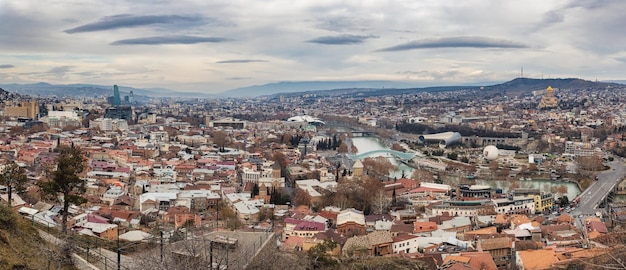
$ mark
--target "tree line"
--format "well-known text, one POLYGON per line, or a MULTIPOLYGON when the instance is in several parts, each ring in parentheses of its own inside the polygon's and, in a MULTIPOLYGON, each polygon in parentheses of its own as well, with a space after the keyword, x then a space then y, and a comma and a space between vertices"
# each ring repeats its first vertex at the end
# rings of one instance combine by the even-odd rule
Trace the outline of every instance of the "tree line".
POLYGON ((318 140, 317 146, 316 144, 318 150, 337 150, 337 148, 341 145, 342 141, 335 133, 332 137, 328 137, 319 141, 318 140))

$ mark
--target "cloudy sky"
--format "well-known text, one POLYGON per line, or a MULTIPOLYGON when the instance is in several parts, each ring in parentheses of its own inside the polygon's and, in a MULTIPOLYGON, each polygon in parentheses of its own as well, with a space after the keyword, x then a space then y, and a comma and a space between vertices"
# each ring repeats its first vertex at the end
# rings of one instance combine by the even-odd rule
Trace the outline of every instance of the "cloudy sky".
POLYGON ((114 84, 137 87, 162 87, 182 91, 213 93, 237 87, 281 81, 342 80, 389 80, 413 82, 420 85, 433 85, 504 81, 518 77, 523 66, 525 77, 545 78, 576 77, 592 80, 626 79, 626 38, 624 34, 626 1, 608 0, 443 1, 439 0, 360 0, 350 1, 328 0, 227 0, 138 0, 118 1, 84 0, 0 0, 0 83, 28 83, 32 82, 114 84))

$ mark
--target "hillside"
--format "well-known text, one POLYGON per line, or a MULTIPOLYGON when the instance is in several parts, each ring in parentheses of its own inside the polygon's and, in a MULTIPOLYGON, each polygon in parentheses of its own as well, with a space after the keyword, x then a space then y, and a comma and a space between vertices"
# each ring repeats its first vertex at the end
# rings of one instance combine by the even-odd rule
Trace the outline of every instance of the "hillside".
POLYGON ((504 83, 482 87, 484 91, 495 91, 500 92, 505 91, 509 95, 514 95, 527 94, 533 91, 545 89, 549 86, 560 89, 597 89, 615 86, 623 87, 623 85, 614 83, 598 82, 589 81, 575 78, 553 79, 543 79, 521 78, 517 78, 515 79, 504 83))
POLYGON ((0 269, 76 269, 69 261, 64 259, 61 252, 57 247, 48 245, 39 235, 37 231, 31 223, 21 217, 11 209, 4 205, 0 205, 0 269))
POLYGON ((389 95, 415 94, 421 92, 441 92, 463 90, 479 90, 483 94, 488 95, 499 94, 503 92, 510 96, 529 94, 533 91, 545 89, 549 86, 560 89, 604 89, 608 87, 624 87, 624 85, 615 83, 588 81, 576 78, 554 79, 517 78, 507 82, 496 84, 466 84, 443 86, 437 86, 417 87, 408 83, 385 81, 354 81, 332 82, 327 81, 309 82, 283 82, 252 86, 235 89, 219 94, 223 96, 240 97, 269 96, 274 97, 281 96, 290 97, 308 95, 313 95, 322 97, 343 96, 350 96, 373 97, 389 95))
POLYGON ((408 88, 415 87, 415 84, 389 81, 295 81, 291 82, 281 82, 257 85, 233 89, 219 94, 220 96, 227 97, 252 97, 282 93, 299 93, 307 91, 329 90, 358 88, 359 89, 372 89, 395 88, 408 88))
POLYGON ((12 100, 19 99, 20 97, 20 95, 16 93, 9 92, 5 90, 2 88, 0 88, 0 102, 4 102, 6 100, 12 100))

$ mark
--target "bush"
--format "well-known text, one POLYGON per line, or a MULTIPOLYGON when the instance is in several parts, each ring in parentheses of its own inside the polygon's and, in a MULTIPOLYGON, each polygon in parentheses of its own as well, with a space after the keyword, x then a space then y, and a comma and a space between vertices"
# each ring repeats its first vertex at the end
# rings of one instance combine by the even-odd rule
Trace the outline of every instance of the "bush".
POLYGON ((14 230, 16 227, 17 217, 14 211, 10 208, 4 205, 0 205, 0 229, 5 230, 14 230))

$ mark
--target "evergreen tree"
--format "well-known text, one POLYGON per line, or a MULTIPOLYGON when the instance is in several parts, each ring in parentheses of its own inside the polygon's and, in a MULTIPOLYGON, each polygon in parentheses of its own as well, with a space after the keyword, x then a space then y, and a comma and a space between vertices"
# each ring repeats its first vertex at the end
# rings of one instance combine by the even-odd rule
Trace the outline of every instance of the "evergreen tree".
POLYGON ((67 231, 67 225, 68 211, 71 204, 79 205, 85 203, 86 199, 81 196, 86 190, 86 181, 80 178, 78 174, 82 173, 86 166, 83 154, 80 148, 70 147, 62 147, 59 149, 60 155, 57 160, 57 166, 56 171, 53 172, 53 178, 47 181, 39 183, 41 189, 44 194, 54 197, 59 193, 63 196, 62 229, 63 234, 67 231))
POLYGON ((12 161, 9 164, 5 165, 5 169, 4 174, 0 175, 0 184, 5 185, 8 191, 7 196, 9 207, 12 203, 12 195, 14 191, 18 194, 22 194, 25 190, 25 185, 28 181, 24 168, 21 167, 16 163, 12 161))
POLYGON ((270 195, 270 204, 277 204, 277 200, 276 191, 275 187, 273 187, 271 192, 270 195))

